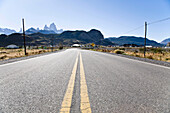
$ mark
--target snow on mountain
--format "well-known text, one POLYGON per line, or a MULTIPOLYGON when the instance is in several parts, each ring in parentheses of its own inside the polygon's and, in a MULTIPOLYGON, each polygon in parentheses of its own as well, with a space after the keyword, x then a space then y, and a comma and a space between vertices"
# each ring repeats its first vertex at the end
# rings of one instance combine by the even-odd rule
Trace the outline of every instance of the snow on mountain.
POLYGON ((57 33, 57 29, 55 24, 53 23, 49 25, 51 26, 50 27, 49 26, 50 30, 52 30, 57 33))
POLYGON ((4 34, 9 35, 13 33, 16 33, 16 31, 11 29, 5 28, 0 28, 0 34, 4 34))
MULTIPOLYGON (((59 34, 63 32, 63 29, 61 29, 57 30, 56 26, 53 22, 52 24, 50 24, 49 28, 46 24, 44 27, 44 29, 42 29, 42 30, 38 28, 36 29, 32 27, 26 30, 26 34, 31 34, 41 32, 39 33, 48 34, 59 34)), ((19 32, 17 32, 14 30, 6 28, 0 28, 0 34, 4 34, 9 35, 13 33, 23 33, 22 28, 21 28, 19 32)))
POLYGON ((59 34, 63 32, 63 29, 61 29, 57 30, 57 28, 55 24, 53 23, 52 24, 51 23, 49 27, 46 25, 44 26, 44 30, 54 31, 55 33, 59 34))

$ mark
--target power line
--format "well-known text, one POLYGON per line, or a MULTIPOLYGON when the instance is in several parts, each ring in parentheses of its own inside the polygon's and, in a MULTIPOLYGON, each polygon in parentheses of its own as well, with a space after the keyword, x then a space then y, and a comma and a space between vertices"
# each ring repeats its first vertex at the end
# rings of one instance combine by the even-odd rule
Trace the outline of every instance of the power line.
MULTIPOLYGON (((169 20, 170 18, 170 17, 163 19, 152 22, 148 23, 147 25, 151 25, 157 23, 169 20)), ((144 25, 142 25, 140 26, 135 28, 124 33, 122 34, 125 34, 135 31, 144 27, 144 25)))
POLYGON ((137 30, 144 27, 144 25, 143 25, 141 26, 140 26, 129 31, 123 34, 126 34, 137 30))
POLYGON ((156 21, 148 23, 148 25, 152 25, 153 24, 165 21, 170 19, 170 17, 156 21))

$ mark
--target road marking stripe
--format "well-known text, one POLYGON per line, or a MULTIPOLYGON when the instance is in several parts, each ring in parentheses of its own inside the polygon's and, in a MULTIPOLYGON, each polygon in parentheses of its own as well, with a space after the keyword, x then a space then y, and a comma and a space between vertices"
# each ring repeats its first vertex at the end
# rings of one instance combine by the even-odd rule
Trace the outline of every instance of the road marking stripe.
POLYGON ((68 85, 64 98, 61 106, 60 113, 70 113, 70 111, 72 100, 73 93, 75 81, 76 74, 78 61, 78 56, 77 56, 74 66, 72 72, 68 85))
POLYGON ((80 108, 82 113, 92 113, 89 100, 88 91, 86 82, 84 69, 83 64, 81 53, 80 54, 80 79, 81 77, 80 83, 81 87, 80 85, 80 93, 81 99, 80 108))

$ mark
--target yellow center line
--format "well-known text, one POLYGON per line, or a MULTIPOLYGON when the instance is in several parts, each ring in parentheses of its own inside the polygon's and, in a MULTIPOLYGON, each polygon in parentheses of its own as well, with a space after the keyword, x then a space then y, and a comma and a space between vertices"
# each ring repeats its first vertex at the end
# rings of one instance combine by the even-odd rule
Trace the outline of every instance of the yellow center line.
POLYGON ((80 79, 81 77, 80 83, 81 87, 80 85, 80 93, 81 99, 80 108, 82 113, 92 113, 90 105, 88 93, 87 86, 86 82, 84 69, 83 64, 81 53, 80 54, 80 79))
POLYGON ((60 113, 70 113, 70 111, 72 100, 73 93, 75 81, 76 74, 78 61, 78 56, 77 56, 74 66, 72 72, 68 85, 64 98, 61 106, 60 113))

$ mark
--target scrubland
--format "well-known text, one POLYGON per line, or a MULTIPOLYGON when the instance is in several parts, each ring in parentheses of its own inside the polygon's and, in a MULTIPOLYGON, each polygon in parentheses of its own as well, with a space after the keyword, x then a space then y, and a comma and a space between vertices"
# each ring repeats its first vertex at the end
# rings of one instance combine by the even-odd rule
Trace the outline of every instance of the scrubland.
MULTIPOLYGON (((128 55, 138 57, 144 58, 144 48, 140 47, 109 47, 111 48, 105 47, 106 48, 102 47, 104 48, 89 49, 95 51, 97 51, 106 52, 120 54, 128 55)), ((146 48, 146 51, 145 58, 156 60, 170 62, 170 48, 146 48)))
MULTIPOLYGON (((8 49, 0 48, 0 60, 5 60, 13 58, 23 57, 33 55, 40 54, 48 52, 51 52, 52 50, 52 49, 27 49, 27 55, 24 54, 24 49, 8 49)), ((54 48, 56 49, 53 49, 54 52, 55 51, 60 50, 58 49, 54 48)))

